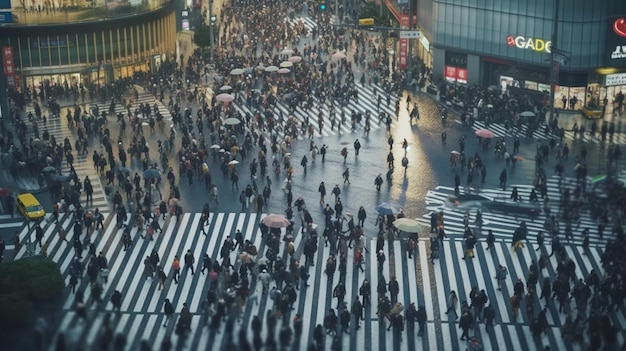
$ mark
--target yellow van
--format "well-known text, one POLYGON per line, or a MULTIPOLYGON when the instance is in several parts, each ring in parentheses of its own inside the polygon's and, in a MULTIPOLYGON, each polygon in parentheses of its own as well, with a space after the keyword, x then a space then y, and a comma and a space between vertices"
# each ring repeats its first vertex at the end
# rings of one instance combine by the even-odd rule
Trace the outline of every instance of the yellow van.
POLYGON ((44 217, 45 213, 44 209, 34 195, 30 193, 26 193, 18 196, 17 199, 17 206, 19 210, 23 216, 30 220, 38 220, 44 217))

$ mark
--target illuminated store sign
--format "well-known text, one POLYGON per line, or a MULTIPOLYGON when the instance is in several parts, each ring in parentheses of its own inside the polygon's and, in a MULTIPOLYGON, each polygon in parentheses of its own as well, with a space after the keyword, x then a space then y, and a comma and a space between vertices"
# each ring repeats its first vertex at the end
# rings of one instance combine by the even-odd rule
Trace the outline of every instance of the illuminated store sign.
POLYGON ((528 49, 539 52, 543 52, 550 53, 552 42, 537 38, 527 38, 523 36, 507 36, 507 46, 514 46, 520 49, 528 49))
POLYGON ((619 73, 615 74, 612 74, 606 75, 605 79, 605 86, 613 86, 626 85, 626 73, 619 73))

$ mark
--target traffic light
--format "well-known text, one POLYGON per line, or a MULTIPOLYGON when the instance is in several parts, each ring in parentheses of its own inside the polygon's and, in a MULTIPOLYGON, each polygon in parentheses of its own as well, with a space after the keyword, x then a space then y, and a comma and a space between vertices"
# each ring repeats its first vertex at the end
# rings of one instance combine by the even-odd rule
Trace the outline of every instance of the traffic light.
POLYGON ((374 18, 360 18, 358 24, 359 22, 359 26, 370 26, 374 25, 374 18))
POLYGON ((327 7, 327 4, 324 2, 322 2, 321 4, 320 2, 319 9, 322 11, 326 11, 327 7))

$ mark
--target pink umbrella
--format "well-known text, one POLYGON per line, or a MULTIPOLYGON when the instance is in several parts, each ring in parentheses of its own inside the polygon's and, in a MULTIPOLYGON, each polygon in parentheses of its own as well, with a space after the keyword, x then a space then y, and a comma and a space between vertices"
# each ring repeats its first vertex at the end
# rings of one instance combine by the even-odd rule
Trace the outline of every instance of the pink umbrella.
POLYGON ((222 93, 216 96, 216 100, 222 102, 231 102, 235 99, 233 95, 225 93, 222 93))
POLYGON ((289 73, 292 71, 288 68, 280 68, 277 72, 280 74, 284 74, 289 73))
POLYGON ((289 57, 288 61, 294 63, 298 63, 302 61, 302 57, 300 56, 291 56, 293 57, 289 57))
POLYGON ((342 59, 346 58, 346 55, 344 53, 340 52, 337 52, 332 55, 333 60, 334 59, 342 59))
POLYGON ((475 134, 479 137, 489 139, 490 139, 496 136, 495 135, 493 132, 486 129, 480 129, 475 132, 475 134))
POLYGON ((260 221, 268 227, 273 228, 282 228, 286 227, 290 225, 290 221, 283 215, 275 214, 270 214, 266 216, 260 221))

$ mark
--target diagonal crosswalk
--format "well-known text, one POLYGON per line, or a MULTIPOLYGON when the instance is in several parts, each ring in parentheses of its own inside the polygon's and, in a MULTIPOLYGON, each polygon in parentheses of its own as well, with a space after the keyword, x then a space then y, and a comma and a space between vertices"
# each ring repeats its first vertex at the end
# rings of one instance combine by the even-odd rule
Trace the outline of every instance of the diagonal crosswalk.
MULTIPOLYGON (((268 336, 266 316, 277 308, 269 293, 264 293, 255 273, 250 276, 252 297, 235 309, 232 328, 213 329, 209 327, 211 317, 205 310, 205 301, 212 284, 208 276, 201 273, 203 253, 208 253, 212 260, 219 260, 222 243, 228 234, 232 237, 238 228, 259 250, 258 258, 266 256, 268 245, 257 226, 264 214, 246 213, 212 213, 209 218, 208 236, 201 234, 201 214, 183 214, 179 223, 175 218, 159 219, 164 233, 155 234, 155 241, 142 239, 136 227, 131 228, 132 246, 125 252, 121 241, 122 231, 115 215, 106 215, 106 228, 89 234, 97 253, 101 251, 107 256, 110 273, 102 294, 103 303, 97 304, 90 288, 89 277, 82 275, 76 290, 83 292, 87 308, 87 321, 81 320, 74 310, 75 296, 68 287, 64 294, 63 314, 53 324, 63 331, 68 345, 82 345, 88 348, 97 348, 109 326, 113 334, 123 334, 126 339, 125 350, 136 350, 144 339, 155 349, 167 340, 181 350, 226 350, 232 340, 237 340, 240 330, 249 330, 245 337, 252 345, 251 320, 258 315, 264 323, 261 335, 264 341, 268 336), (168 277, 163 289, 159 291, 157 281, 144 276, 143 260, 155 250, 168 277), (183 303, 187 304, 192 315, 190 335, 183 339, 175 333, 176 322, 183 303), (176 308, 175 318, 164 328, 163 302, 168 298, 176 308), (182 256, 190 249, 196 259, 194 276, 182 265, 182 256), (181 275, 178 285, 173 280, 173 272, 169 269, 175 254, 181 257, 181 275), (116 289, 122 293, 121 312, 116 314, 108 300, 116 289)), ((463 244, 459 238, 453 237, 444 240, 438 260, 431 264, 428 239, 420 239, 414 258, 407 258, 404 241, 385 241, 383 251, 388 260, 379 272, 376 256, 376 239, 367 239, 363 273, 353 264, 354 250, 348 249, 345 284, 346 292, 344 302, 349 309, 365 279, 370 282, 372 302, 366 309, 358 330, 353 316, 347 334, 338 336, 343 350, 462 350, 467 346, 460 338, 459 322, 445 312, 448 292, 456 290, 460 302, 468 300, 469 291, 474 287, 485 290, 496 311, 495 327, 487 333, 483 322, 477 324, 471 332, 487 350, 505 346, 507 350, 539 350, 548 344, 553 349, 581 349, 564 341, 560 336, 560 328, 565 320, 565 314, 559 314, 554 302, 548 305, 549 332, 538 339, 533 338, 530 329, 531 317, 523 310, 516 320, 509 307, 508 298, 512 294, 514 281, 519 277, 526 281, 529 265, 547 251, 536 251, 529 247, 511 253, 508 242, 498 241, 493 250, 485 250, 484 245, 477 245, 475 259, 462 260, 463 244), (404 305, 424 306, 427 317, 424 336, 416 336, 418 326, 407 322, 403 333, 388 332, 389 321, 377 315, 377 288, 380 281, 388 282, 394 275, 401 285, 397 300, 404 305), (494 277, 499 263, 508 267, 509 276, 498 291, 494 277)), ((313 265, 309 270, 309 287, 299 286, 293 309, 279 319, 274 338, 278 341, 282 324, 292 326, 295 313, 301 314, 303 321, 303 335, 292 340, 289 350, 305 350, 313 341, 315 325, 322 324, 331 307, 336 310, 338 301, 332 293, 340 278, 339 269, 330 275, 325 273, 325 262, 335 252, 332 244, 326 247, 321 236, 313 265)), ((55 224, 44 220, 44 241, 49 243, 48 254, 50 259, 58 263, 64 278, 69 281, 71 263, 74 257, 72 225, 74 220, 71 214, 62 214, 59 225, 66 229, 70 243, 65 243, 55 232, 55 224)), ((604 272, 601 260, 602 248, 593 246, 585 253, 580 246, 565 243, 566 254, 575 260, 577 276, 586 277, 593 268, 602 276, 604 272)), ((301 265, 305 263, 302 251, 306 236, 299 232, 295 235, 296 253, 294 257, 301 265)), ((609 311, 609 317, 619 330, 626 328, 623 306, 617 313, 609 311)), ((545 275, 554 279, 558 262, 556 257, 550 257, 548 267, 540 273, 540 282, 545 275)), ((228 255, 236 273, 240 265, 239 253, 237 249, 228 255)), ((288 263, 290 257, 282 241, 278 256, 288 263)), ((330 349, 333 337, 328 334, 324 339, 324 349, 330 349)), ((535 295, 535 312, 543 305, 535 295)), ((18 258, 26 256, 26 249, 22 248, 17 254, 18 258)), ((224 287, 220 281, 216 290, 223 293, 224 287)), ((88 233, 82 232, 79 237, 83 242, 88 233)), ((24 236, 29 232, 25 226, 20 233, 24 236)), ((621 333, 617 341, 624 342, 621 333)), ((276 286, 273 280, 269 291, 276 286)))
MULTIPOLYGON (((86 204, 86 196, 84 192, 81 195, 81 201, 87 209, 93 209, 98 208, 101 210, 109 208, 109 198, 106 193, 102 178, 97 170, 94 166, 91 153, 83 154, 76 150, 72 150, 74 157, 74 168, 82 182, 87 175, 92 183, 94 189, 93 198, 93 202, 86 204)), ((40 123, 39 130, 40 134, 47 130, 51 136, 56 138, 57 143, 62 143, 65 138, 68 138, 73 146, 76 139, 76 130, 67 126, 67 123, 64 117, 58 118, 50 117, 46 123, 40 123)), ((133 103, 133 109, 141 104, 146 104, 152 107, 156 103, 159 111, 167 121, 172 119, 171 114, 165 106, 151 95, 147 93, 141 93, 133 103)), ((127 110, 122 104, 117 103, 113 114, 108 114, 106 128, 117 128, 114 122, 118 113, 127 114, 127 110)), ((99 144, 97 137, 88 141, 88 150, 97 150, 101 153, 105 151, 99 144)), ((61 174, 69 174, 70 168, 66 162, 62 162, 61 174)), ((34 132, 32 128, 28 128, 28 137, 34 137, 34 132)), ((22 118, 26 119, 29 113, 34 111, 27 110, 23 112, 22 118)), ((80 104, 81 110, 85 110, 90 107, 85 104, 80 104)), ((149 128, 147 122, 143 122, 141 126, 145 129, 149 128)), ((63 117, 66 111, 63 107, 61 114, 63 117)), ((103 110, 104 106, 100 103, 100 109, 103 110)))
MULTIPOLYGON (((470 227, 484 236, 490 228, 497 240, 511 241, 514 232, 523 220, 527 224, 530 242, 536 242, 536 235, 540 230, 546 232, 544 225, 546 221, 546 216, 544 212, 534 218, 522 215, 508 214, 497 212, 482 211, 483 224, 480 230, 473 224, 476 214, 476 208, 459 208, 454 206, 448 198, 454 194, 454 187, 438 186, 433 190, 428 191, 425 198, 428 213, 424 214, 420 221, 429 226, 431 213, 443 210, 446 235, 457 238, 463 237, 465 229, 464 220, 464 215, 469 212, 470 227)), ((605 245, 607 236, 601 237, 598 231, 598 222, 592 218, 590 210, 585 210, 580 213, 579 218, 572 227, 574 238, 569 242, 582 245, 581 231, 585 228, 589 230, 589 245, 605 245)), ((528 202, 529 196, 534 187, 530 185, 518 184, 507 185, 507 190, 503 191, 499 188, 481 188, 477 193, 490 199, 509 201, 512 187, 517 187, 519 195, 523 198, 522 202, 528 202)), ((558 176, 553 176, 547 179, 547 195, 554 211, 557 208, 562 195, 560 189, 558 176)), ((570 188, 572 195, 577 184, 576 179, 565 177, 561 180, 564 187, 570 188)), ((461 187, 460 192, 476 193, 475 190, 461 187)), ((560 229, 561 237, 564 237, 565 223, 560 223, 560 229)), ((619 178, 623 181, 626 176, 623 172, 619 178)), ((541 197, 537 191, 541 206, 543 203, 541 197)), ((605 236, 609 232, 605 230, 605 236)))
MULTIPOLYGON (((496 137, 511 137, 518 136, 521 138, 526 137, 528 133, 528 126, 523 124, 520 130, 513 128, 507 129, 503 124, 497 123, 491 123, 487 127, 484 121, 475 121, 471 128, 475 131, 481 129, 487 129, 493 132, 496 137)), ((579 132, 576 136, 572 130, 566 130, 565 132, 564 139, 568 141, 581 141, 585 143, 595 144, 599 144, 603 143, 599 132, 593 136, 588 132, 581 136, 579 132)), ((545 133, 544 128, 540 128, 532 132, 532 136, 533 140, 547 140, 555 138, 558 140, 559 138, 551 133, 545 133)), ((606 143, 610 142, 616 144, 626 144, 626 133, 621 133, 619 132, 614 134, 612 141, 608 133, 606 137, 606 143)), ((461 121, 457 119, 457 123, 461 123, 461 121)))
MULTIPOLYGON (((376 130, 381 128, 385 128, 385 121, 379 121, 379 116, 382 111, 391 116, 395 116, 395 104, 398 98, 395 93, 390 95, 390 104, 385 103, 389 92, 385 91, 378 85, 362 85, 356 82, 355 87, 358 91, 359 100, 351 99, 346 105, 342 106, 335 100, 333 104, 337 123, 333 129, 329 117, 329 111, 327 105, 321 106, 317 98, 313 98, 316 101, 310 109, 306 111, 299 107, 293 112, 280 98, 277 103, 275 112, 282 115, 285 120, 291 115, 295 117, 300 125, 304 122, 307 116, 309 116, 309 121, 314 127, 314 137, 333 136, 339 134, 347 134, 354 133, 351 124, 351 112, 360 113, 363 117, 361 124, 356 126, 356 132, 362 133, 365 123, 365 115, 368 111, 371 115, 370 120, 371 131, 376 130), (317 117, 321 112, 324 117, 324 122, 321 134, 318 126, 317 117), (345 123, 341 125, 341 118, 342 112, 345 116, 345 123), (378 105, 376 96, 380 95, 382 101, 378 105)), ((247 113, 254 114, 256 109, 243 103, 238 103, 236 99, 233 103, 234 109, 243 115, 247 113)), ((308 134, 304 134, 299 133, 298 139, 304 139, 308 138, 308 134)), ((242 97, 242 102, 246 99, 242 97)))

